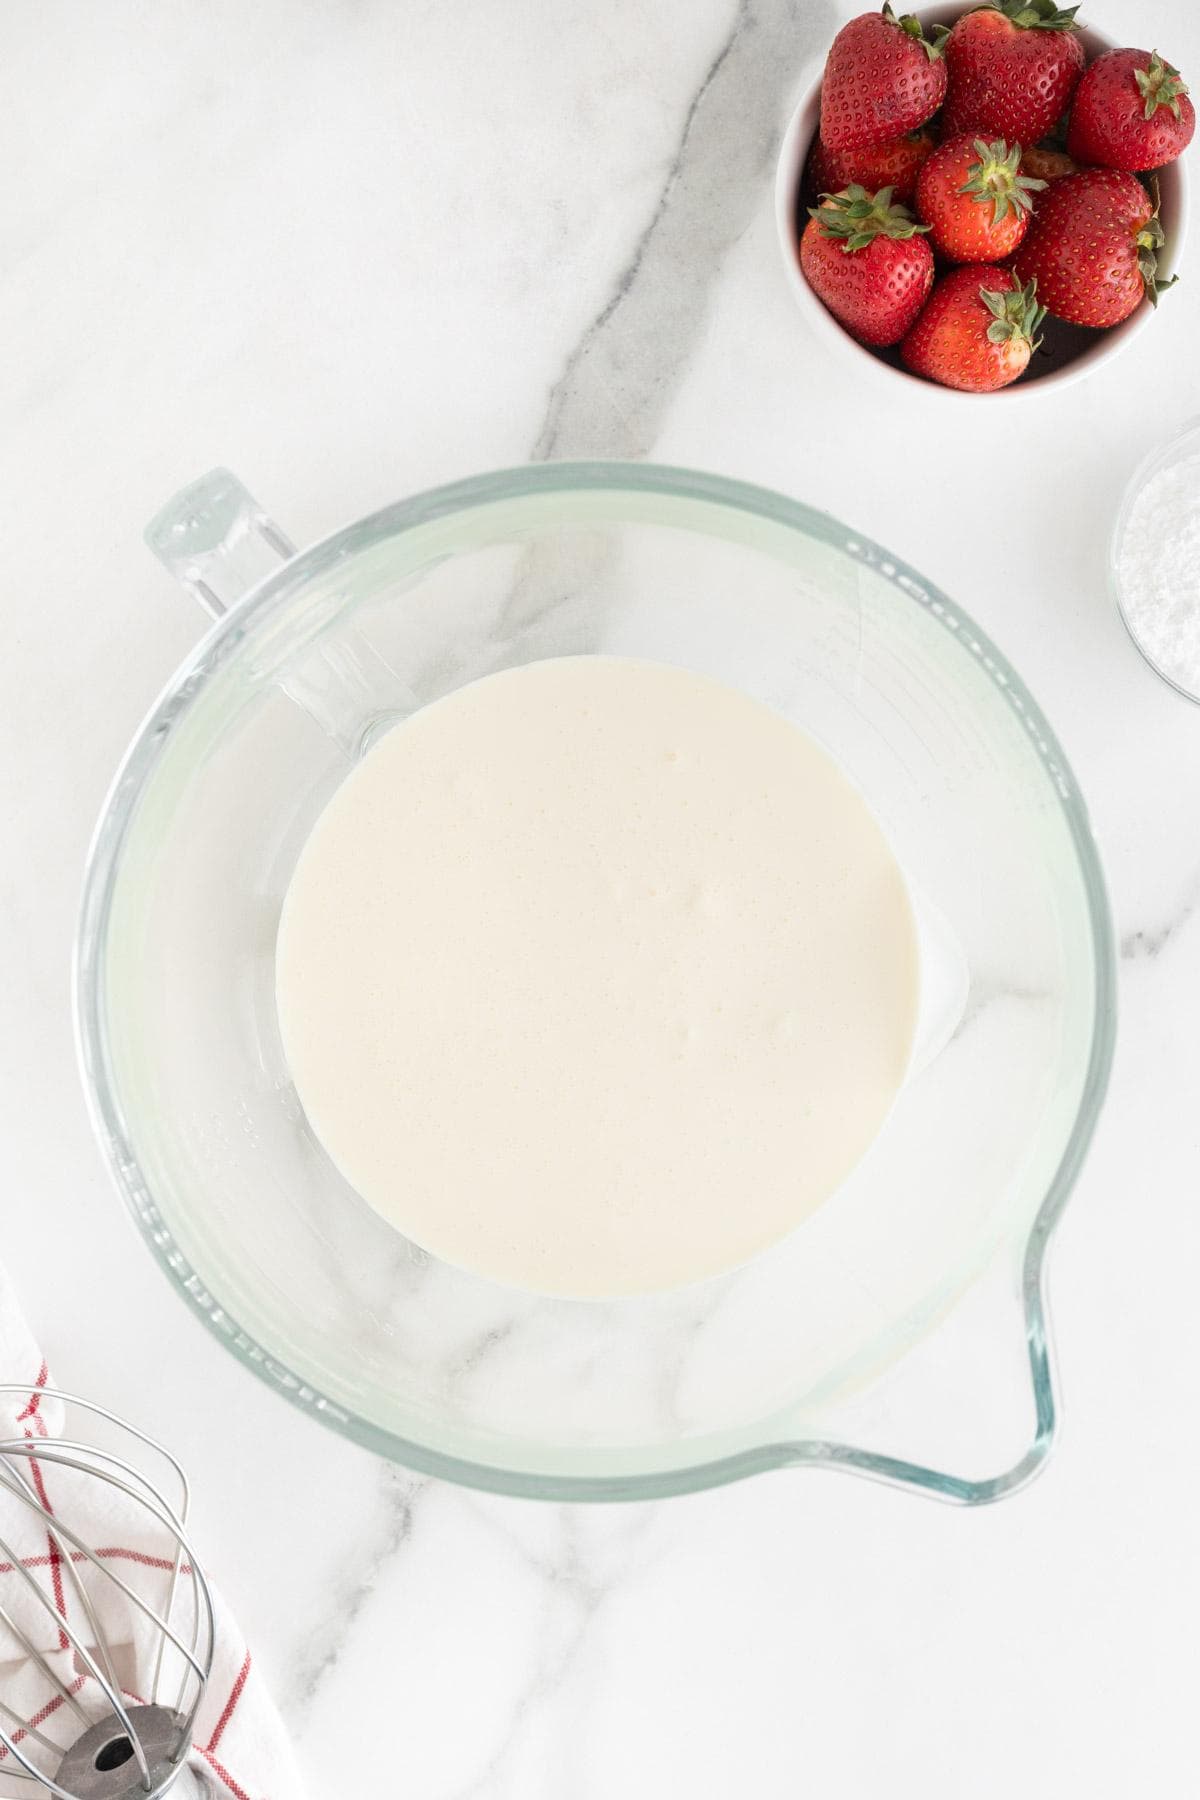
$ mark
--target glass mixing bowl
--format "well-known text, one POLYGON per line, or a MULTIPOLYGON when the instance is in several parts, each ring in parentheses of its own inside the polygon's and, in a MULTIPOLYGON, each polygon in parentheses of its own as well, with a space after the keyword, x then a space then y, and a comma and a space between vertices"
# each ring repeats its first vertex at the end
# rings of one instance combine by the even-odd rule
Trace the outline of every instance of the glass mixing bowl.
POLYGON ((643 465, 558 464, 487 475, 403 501, 299 555, 232 477, 218 471, 179 497, 149 528, 151 546, 220 619, 152 710, 120 770, 100 822, 87 875, 76 970, 81 1056, 96 1126, 118 1184, 154 1256, 195 1312, 259 1376, 348 1436, 413 1467, 491 1489, 557 1499, 643 1497, 699 1488, 776 1465, 844 1466, 969 1502, 1009 1493, 1041 1463, 1056 1420, 1041 1286, 1045 1244, 1079 1169, 1107 1080, 1115 1018, 1111 927, 1097 855, 1074 778, 1047 722, 1008 663, 958 607, 896 559, 828 516, 772 493, 712 476, 643 465), (612 1302, 559 1300, 512 1291, 437 1261, 407 1242, 346 1187, 307 1127, 279 1047, 272 963, 279 908, 300 846, 329 795, 390 722, 485 672, 541 658, 595 651, 656 659, 718 676, 790 717, 829 749, 869 799, 912 883, 921 926, 923 1001, 919 1053, 885 1130, 850 1180, 784 1242, 733 1274, 679 1291, 612 1302))

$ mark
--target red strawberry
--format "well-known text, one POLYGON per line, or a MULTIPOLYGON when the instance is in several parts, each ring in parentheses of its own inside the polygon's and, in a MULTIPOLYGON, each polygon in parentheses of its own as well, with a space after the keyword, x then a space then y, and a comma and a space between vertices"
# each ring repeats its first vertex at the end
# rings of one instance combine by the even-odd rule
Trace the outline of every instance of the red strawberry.
POLYGON ((1158 53, 1118 48, 1102 55, 1086 70, 1076 91, 1068 134, 1068 152, 1082 163, 1130 171, 1158 168, 1175 160, 1191 141, 1195 127, 1195 111, 1186 86, 1174 68, 1160 59, 1158 53))
POLYGON ((1134 174, 1106 169, 1085 169, 1052 184, 1039 202, 1037 212, 1013 263, 1022 280, 1036 279, 1040 301, 1057 317, 1074 324, 1099 328, 1115 325, 1132 313, 1145 294, 1153 303, 1167 283, 1156 280, 1156 254, 1165 241, 1154 202, 1134 174))
POLYGON ((1048 134, 1065 111, 1084 66, 1085 54, 1072 22, 1077 6, 1059 10, 1054 0, 993 0, 992 4, 965 14, 953 27, 945 46, 948 86, 943 136, 967 131, 1031 145, 1048 134))
POLYGON ((852 20, 838 32, 830 48, 822 81, 820 139, 829 150, 842 151, 886 143, 923 124, 940 108, 946 92, 946 70, 938 42, 925 39, 918 19, 908 14, 898 20, 887 3, 880 13, 866 13, 852 20))
POLYGON ((851 151, 832 151, 815 137, 807 162, 803 187, 808 200, 815 201, 824 193, 835 193, 857 183, 874 192, 885 186, 892 187, 894 201, 908 205, 914 196, 919 169, 934 147, 932 132, 924 128, 879 145, 851 151))
POLYGON ((1023 288, 1006 268, 976 265, 951 270, 937 282, 929 301, 901 346, 901 358, 908 368, 943 385, 972 392, 994 391, 1011 383, 1023 373, 1038 342, 1037 333, 1045 312, 1037 305, 1035 283, 1023 288))
POLYGON ((1040 179, 1047 184, 1076 172, 1079 166, 1067 154, 1053 147, 1034 146, 1023 149, 1021 157, 1021 173, 1040 179))
POLYGON ((936 253, 952 262, 994 262, 1010 255, 1025 235, 1032 206, 1031 192, 1046 187, 1046 182, 1017 172, 1022 162, 1021 147, 998 139, 989 143, 966 134, 947 139, 925 162, 918 178, 916 201, 918 216, 930 226, 930 244, 936 253))
POLYGON ((893 205, 888 188, 872 196, 856 185, 810 209, 811 217, 801 237, 800 258, 804 275, 825 306, 861 342, 880 347, 898 342, 914 323, 933 282, 933 255, 922 233, 926 231, 903 206, 893 205))

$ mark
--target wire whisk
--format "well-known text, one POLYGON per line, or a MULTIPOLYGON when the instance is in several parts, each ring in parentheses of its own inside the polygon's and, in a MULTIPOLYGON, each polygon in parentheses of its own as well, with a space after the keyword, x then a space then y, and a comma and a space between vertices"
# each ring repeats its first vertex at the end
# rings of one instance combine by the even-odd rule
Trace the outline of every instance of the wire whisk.
MULTIPOLYGON (((179 1782, 179 1794, 207 1789, 183 1768, 213 1661, 215 1632, 212 1596, 188 1536, 189 1486, 179 1462, 156 1441, 100 1406, 58 1390, 39 1388, 21 1436, 0 1437, 0 1793, 54 1795, 60 1800, 158 1800, 179 1782), (57 1406, 72 1423, 82 1414, 84 1435, 46 1431, 41 1413, 57 1406), (136 1693, 134 1669, 152 1670, 148 1693, 136 1693)), ((0 1396, 30 1397, 28 1385, 0 1384, 0 1396)))

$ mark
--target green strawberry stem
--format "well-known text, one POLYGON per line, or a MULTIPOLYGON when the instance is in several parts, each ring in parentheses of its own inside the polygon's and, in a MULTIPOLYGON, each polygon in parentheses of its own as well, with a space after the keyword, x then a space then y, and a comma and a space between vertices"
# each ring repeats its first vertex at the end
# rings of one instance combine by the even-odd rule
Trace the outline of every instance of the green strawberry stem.
POLYGON ((931 227, 917 222, 905 206, 892 203, 893 187, 886 187, 871 195, 860 184, 853 184, 838 193, 821 195, 821 205, 808 209, 810 216, 817 222, 822 235, 831 239, 843 239, 842 248, 848 253, 863 249, 880 236, 903 240, 928 231, 931 227))
POLYGON ((1054 0, 991 0, 992 8, 999 11, 1015 25, 1023 29, 1076 30, 1075 15, 1079 9, 1078 4, 1061 10, 1057 7, 1054 0))
POLYGON ((1188 85, 1179 77, 1178 70, 1161 60, 1157 51, 1152 51, 1149 70, 1134 70, 1140 92, 1144 99, 1144 118, 1150 120, 1159 106, 1166 106, 1176 119, 1180 118, 1179 98, 1189 93, 1188 85))
POLYGON ((998 226, 1010 211, 1016 216, 1032 210, 1032 193, 1045 188, 1048 184, 1043 180, 1020 175, 1018 170, 1023 148, 1017 143, 1010 148, 1002 138, 988 142, 977 138, 973 144, 980 161, 969 166, 967 181, 957 191, 973 196, 980 203, 991 201, 993 205, 992 226, 998 226))
POLYGON ((1038 334, 1046 315, 1046 309, 1038 305, 1036 299, 1036 278, 1026 286, 1003 291, 980 289, 980 298, 993 317, 987 331, 988 340, 995 343, 1023 340, 1029 343, 1031 352, 1039 347, 1041 340, 1038 334))
POLYGON ((895 24, 923 48, 931 61, 942 55, 942 48, 949 35, 949 28, 940 24, 930 27, 930 36, 926 37, 920 20, 914 14, 905 14, 897 18, 889 1, 884 0, 882 15, 887 22, 895 24))
POLYGON ((1157 306, 1159 295, 1175 285, 1179 277, 1174 275, 1168 280, 1159 279, 1157 275, 1158 252, 1165 246, 1166 239, 1159 215, 1160 196, 1157 175, 1151 177, 1148 185, 1153 205, 1153 211, 1150 217, 1138 231, 1136 240, 1139 250, 1138 265, 1146 295, 1152 305, 1157 306))

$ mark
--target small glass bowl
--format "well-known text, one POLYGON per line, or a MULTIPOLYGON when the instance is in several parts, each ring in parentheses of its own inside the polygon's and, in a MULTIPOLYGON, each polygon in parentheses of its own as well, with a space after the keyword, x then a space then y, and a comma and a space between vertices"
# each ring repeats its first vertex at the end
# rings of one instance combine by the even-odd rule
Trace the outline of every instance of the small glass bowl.
POLYGON ((1110 585, 1120 618, 1131 640, 1147 664, 1161 680, 1189 701, 1200 705, 1200 688, 1190 689, 1158 663, 1142 641, 1126 608, 1120 573, 1120 551, 1136 504, 1150 480, 1167 468, 1191 455, 1200 456, 1200 417, 1195 417, 1168 439, 1151 450, 1136 467, 1126 486, 1115 520, 1109 544, 1108 564, 1110 585))

